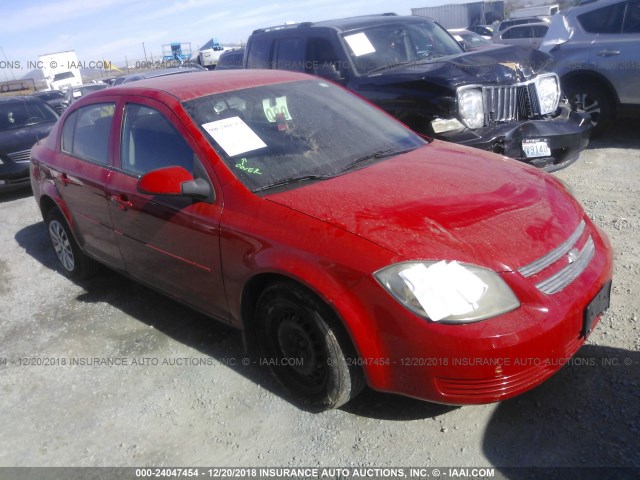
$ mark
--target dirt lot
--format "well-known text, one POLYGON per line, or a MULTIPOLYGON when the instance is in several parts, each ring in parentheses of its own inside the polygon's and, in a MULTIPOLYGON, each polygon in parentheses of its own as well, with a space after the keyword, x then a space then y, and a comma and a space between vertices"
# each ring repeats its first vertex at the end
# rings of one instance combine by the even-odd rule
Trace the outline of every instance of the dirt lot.
POLYGON ((612 306, 576 359, 540 387, 520 397, 498 404, 460 408, 448 407, 368 391, 342 409, 320 414, 305 413, 285 400, 265 367, 244 362, 241 335, 108 270, 84 283, 71 283, 56 270, 56 260, 30 191, 0 196, 0 339, 0 466, 196 466, 478 466, 640 466, 640 321, 640 140, 634 127, 621 121, 604 140, 595 141, 576 164, 556 174, 570 185, 591 216, 608 233, 615 249, 615 270, 612 306), (91 364, 94 358, 120 361, 120 365, 91 364))

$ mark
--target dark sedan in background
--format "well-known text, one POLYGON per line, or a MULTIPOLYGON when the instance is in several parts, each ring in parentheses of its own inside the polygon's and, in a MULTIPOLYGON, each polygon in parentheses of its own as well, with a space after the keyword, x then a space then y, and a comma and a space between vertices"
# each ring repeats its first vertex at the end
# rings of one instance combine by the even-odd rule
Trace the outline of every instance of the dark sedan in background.
POLYGON ((28 186, 30 182, 29 173, 30 150, 35 143, 48 135, 59 116, 46 103, 34 97, 0 97, 0 193, 28 186))
POLYGON ((57 90, 47 90, 34 93, 33 96, 47 103, 59 116, 63 112, 66 107, 64 106, 65 96, 64 92, 57 90))

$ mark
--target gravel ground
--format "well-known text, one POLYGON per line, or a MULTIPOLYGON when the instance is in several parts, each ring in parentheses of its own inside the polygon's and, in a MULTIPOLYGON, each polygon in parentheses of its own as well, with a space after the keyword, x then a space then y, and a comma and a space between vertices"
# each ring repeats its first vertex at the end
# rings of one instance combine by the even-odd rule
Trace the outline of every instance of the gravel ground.
POLYGON ((640 334, 638 315, 640 300, 640 141, 634 127, 621 121, 604 140, 595 141, 576 164, 555 174, 570 185, 596 223, 608 233, 616 252, 612 306, 574 361, 541 386, 520 397, 497 404, 454 408, 368 391, 342 409, 319 414, 304 412, 281 397, 280 389, 265 368, 255 364, 244 365, 241 335, 108 270, 87 282, 73 283, 60 274, 43 224, 29 191, 0 196, 0 339, 0 428, 0 466, 455 466, 484 467, 535 466, 640 466, 640 334), (119 360, 121 365, 91 365, 92 358, 119 360))

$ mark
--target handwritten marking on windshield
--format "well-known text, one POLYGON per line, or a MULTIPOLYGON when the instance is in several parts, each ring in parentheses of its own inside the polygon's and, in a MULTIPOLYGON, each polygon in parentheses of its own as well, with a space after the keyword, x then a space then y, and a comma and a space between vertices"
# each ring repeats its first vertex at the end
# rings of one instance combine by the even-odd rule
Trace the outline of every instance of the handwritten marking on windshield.
POLYGON ((256 175, 262 175, 262 173, 259 168, 253 167, 248 167, 245 165, 247 160, 246 158, 242 158, 239 163, 236 164, 235 167, 248 173, 256 175))

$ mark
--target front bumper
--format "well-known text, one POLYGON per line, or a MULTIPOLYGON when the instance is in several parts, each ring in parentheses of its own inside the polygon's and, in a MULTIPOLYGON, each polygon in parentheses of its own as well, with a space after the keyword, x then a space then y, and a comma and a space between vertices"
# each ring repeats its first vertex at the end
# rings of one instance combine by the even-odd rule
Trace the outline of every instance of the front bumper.
POLYGON ((504 400, 523 393, 538 385, 566 365, 584 342, 585 309, 612 278, 612 251, 607 237, 591 224, 584 237, 591 235, 595 245, 595 253, 585 270, 562 291, 548 296, 535 287, 533 278, 526 278, 516 271, 501 275, 521 301, 521 308, 488 320, 462 325, 448 325, 427 321, 388 301, 378 292, 367 313, 376 323, 370 329, 378 340, 375 349, 359 352, 369 385, 377 390, 390 392, 439 403, 459 405, 489 403, 504 400))
POLYGON ((0 166, 0 192, 6 192, 26 187, 30 185, 30 179, 29 162, 15 162, 9 161, 3 158, 2 163, 0 166))
POLYGON ((450 135, 443 134, 440 138, 444 140, 498 153, 535 166, 549 172, 564 168, 577 160, 581 151, 587 147, 592 127, 589 116, 583 112, 572 111, 567 104, 560 104, 559 109, 559 114, 551 119, 518 121, 493 125, 474 130, 468 130, 450 135), (551 156, 533 158, 527 158, 522 147, 523 140, 545 139, 551 151, 551 156))

